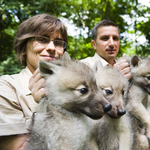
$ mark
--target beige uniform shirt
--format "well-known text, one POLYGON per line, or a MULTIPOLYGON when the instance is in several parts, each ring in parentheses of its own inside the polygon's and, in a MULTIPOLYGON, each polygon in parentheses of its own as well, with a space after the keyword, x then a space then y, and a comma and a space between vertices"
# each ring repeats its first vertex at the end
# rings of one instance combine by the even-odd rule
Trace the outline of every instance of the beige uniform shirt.
POLYGON ((108 66, 108 62, 101 57, 96 53, 95 54, 93 57, 88 57, 84 59, 80 60, 80 62, 82 62, 89 66, 91 68, 93 68, 94 64, 96 63, 96 61, 100 60, 104 68, 107 64, 108 66))
POLYGON ((22 70, 19 74, 9 75, 5 75, 0 77, 0 136, 29 133, 27 132, 30 132, 28 130, 30 126, 32 116, 33 112, 36 112, 37 103, 34 100, 29 89, 28 90, 29 80, 32 74, 26 66, 26 68, 22 70))

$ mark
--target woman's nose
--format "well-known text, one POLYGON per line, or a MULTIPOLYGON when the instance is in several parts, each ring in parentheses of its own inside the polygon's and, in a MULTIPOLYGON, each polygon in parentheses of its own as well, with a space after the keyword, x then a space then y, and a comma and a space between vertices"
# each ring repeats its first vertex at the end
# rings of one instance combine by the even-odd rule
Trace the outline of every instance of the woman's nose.
POLYGON ((47 50, 55 50, 56 49, 54 44, 53 41, 51 41, 47 44, 46 49, 47 50))

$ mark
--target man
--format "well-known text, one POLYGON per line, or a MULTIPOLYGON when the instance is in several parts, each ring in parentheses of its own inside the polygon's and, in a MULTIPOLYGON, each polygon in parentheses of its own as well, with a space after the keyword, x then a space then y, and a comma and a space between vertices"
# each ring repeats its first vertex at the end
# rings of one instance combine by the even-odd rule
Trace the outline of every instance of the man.
POLYGON ((95 55, 93 57, 89 57, 82 60, 80 60, 89 66, 89 67, 93 67, 93 66, 97 60, 100 60, 103 66, 110 64, 115 67, 118 67, 118 70, 128 79, 132 78, 131 77, 130 68, 129 64, 126 59, 122 59, 121 61, 116 62, 116 57, 119 51, 120 42, 119 31, 119 30, 116 24, 113 22, 109 20, 102 20, 102 21, 95 25, 92 31, 92 39, 91 43, 93 47, 96 51, 95 55))

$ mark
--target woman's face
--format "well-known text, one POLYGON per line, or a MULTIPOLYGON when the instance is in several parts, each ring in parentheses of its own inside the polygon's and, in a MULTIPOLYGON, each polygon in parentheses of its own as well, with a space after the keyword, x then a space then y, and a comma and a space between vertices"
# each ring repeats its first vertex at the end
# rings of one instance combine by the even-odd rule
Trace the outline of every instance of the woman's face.
MULTIPOLYGON (((54 42, 52 41, 45 42, 45 39, 41 38, 30 38, 32 39, 28 40, 26 48, 26 60, 27 66, 32 73, 36 70, 38 66, 38 62, 39 60, 43 60, 50 61, 55 59, 58 58, 63 55, 64 49, 65 48, 61 48, 55 47, 54 42)), ((51 35, 51 40, 60 40, 62 41, 63 39, 60 33, 57 33, 52 36, 51 35)), ((49 39, 49 37, 46 38, 49 39)), ((56 42, 55 42, 56 44, 58 43, 56 42)))

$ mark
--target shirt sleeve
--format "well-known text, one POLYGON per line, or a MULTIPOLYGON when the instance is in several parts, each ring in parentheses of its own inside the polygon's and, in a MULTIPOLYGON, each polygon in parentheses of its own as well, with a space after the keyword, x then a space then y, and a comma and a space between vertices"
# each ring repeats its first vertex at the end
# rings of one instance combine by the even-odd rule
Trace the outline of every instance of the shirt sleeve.
POLYGON ((26 128, 26 122, 23 111, 22 110, 20 103, 19 103, 17 95, 15 90, 17 90, 10 84, 12 83, 8 82, 2 78, 0 76, 0 136, 12 135, 17 134, 21 134, 28 133, 28 130, 26 128))

